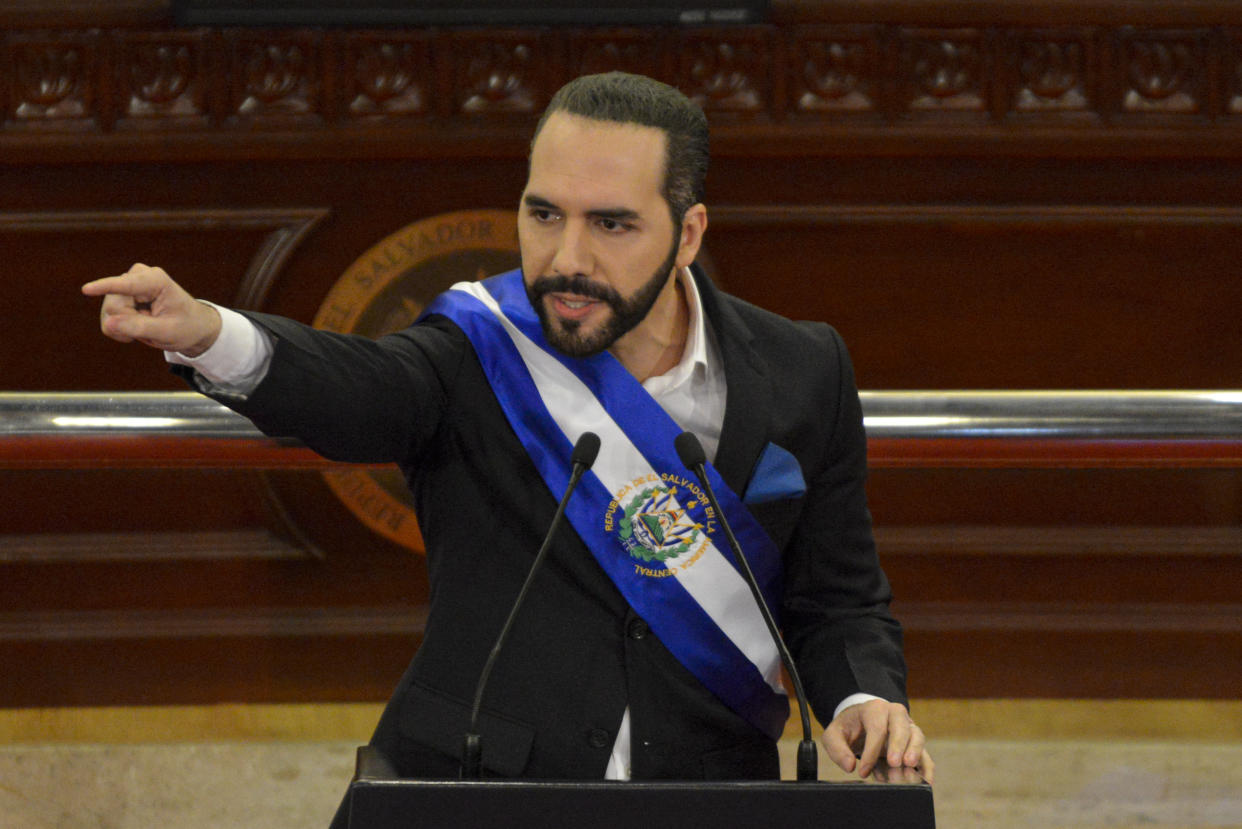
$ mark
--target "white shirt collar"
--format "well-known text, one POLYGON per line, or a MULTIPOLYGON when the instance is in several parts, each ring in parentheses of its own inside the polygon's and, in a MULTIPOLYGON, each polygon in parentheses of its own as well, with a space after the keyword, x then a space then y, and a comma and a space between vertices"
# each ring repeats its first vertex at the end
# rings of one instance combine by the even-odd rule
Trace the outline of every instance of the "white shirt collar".
POLYGON ((708 355, 707 338, 701 297, 696 284, 688 268, 682 268, 677 273, 677 279, 681 282, 688 307, 688 319, 686 340, 682 356, 678 364, 664 374, 649 378, 643 385, 653 394, 680 386, 692 378, 696 369, 701 366, 705 373, 708 366, 708 355))

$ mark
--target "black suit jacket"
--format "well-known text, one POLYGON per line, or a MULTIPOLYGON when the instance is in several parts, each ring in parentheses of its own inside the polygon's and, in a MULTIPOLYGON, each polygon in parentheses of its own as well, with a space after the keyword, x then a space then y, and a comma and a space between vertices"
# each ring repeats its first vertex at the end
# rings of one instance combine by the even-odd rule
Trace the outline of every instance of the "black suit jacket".
MULTIPOLYGON (((270 373, 246 400, 222 400, 271 435, 294 435, 329 458, 359 462, 397 461, 409 481, 426 544, 432 599, 423 642, 382 716, 372 740, 406 776, 455 777, 470 703, 481 667, 554 514, 556 501, 509 426, 462 331, 439 317, 377 341, 318 331, 285 319, 256 314, 251 317, 275 337, 270 373)), ((848 355, 837 333, 825 324, 792 322, 719 292, 701 273, 694 274, 721 351, 727 379, 727 406, 715 465, 736 493, 745 492, 761 450, 771 441, 796 455, 809 488, 805 497, 751 507, 782 552, 785 576, 783 627, 818 718, 827 723, 839 701, 858 690, 905 702, 900 628, 888 613, 889 587, 876 558, 864 491, 866 460, 860 408, 848 355)), ((775 745, 708 692, 670 653, 632 610, 575 533, 567 525, 554 545, 491 677, 481 729, 485 772, 508 777, 601 779, 626 705, 631 710, 634 779, 777 777, 775 745)))

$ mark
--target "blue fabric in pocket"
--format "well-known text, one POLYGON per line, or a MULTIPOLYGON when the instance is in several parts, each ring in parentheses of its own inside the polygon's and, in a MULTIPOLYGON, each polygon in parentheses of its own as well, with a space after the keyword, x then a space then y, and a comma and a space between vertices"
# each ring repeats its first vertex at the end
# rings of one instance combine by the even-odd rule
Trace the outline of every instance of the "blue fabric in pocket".
POLYGON ((806 493, 806 485, 799 462, 792 453, 769 441, 761 454, 743 497, 744 503, 753 504, 764 503, 770 501, 800 497, 806 493))

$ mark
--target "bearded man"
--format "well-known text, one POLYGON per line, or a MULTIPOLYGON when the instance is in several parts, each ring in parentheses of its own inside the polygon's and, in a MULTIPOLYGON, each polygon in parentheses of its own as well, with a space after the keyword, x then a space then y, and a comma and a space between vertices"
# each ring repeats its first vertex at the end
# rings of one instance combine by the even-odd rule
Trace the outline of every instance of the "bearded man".
POLYGON ((447 290, 412 327, 376 340, 321 331, 272 315, 232 312, 194 299, 160 269, 144 266, 83 286, 88 295, 103 296, 102 329, 110 337, 160 348, 192 384, 247 417, 269 435, 294 436, 332 460, 397 463, 407 477, 426 544, 432 599, 423 642, 382 715, 371 742, 403 776, 456 778, 473 689, 491 646, 535 555, 568 477, 571 446, 585 430, 602 436, 601 456, 572 501, 571 527, 555 540, 492 675, 481 723, 484 771, 490 775, 553 779, 739 779, 779 777, 776 742, 789 711, 777 658, 729 553, 671 447, 682 429, 699 435, 728 514, 774 607, 824 732, 826 752, 844 770, 867 776, 880 760, 933 777, 924 736, 908 714, 900 628, 889 612, 890 588, 876 557, 864 489, 866 457, 860 405, 846 348, 828 324, 791 322, 720 292, 694 263, 708 224, 702 193, 708 158, 708 126, 701 110, 675 89, 641 76, 613 73, 578 78, 557 92, 535 131, 519 216, 520 270, 447 290), (654 519, 636 541, 633 521, 662 511, 673 533, 654 519))

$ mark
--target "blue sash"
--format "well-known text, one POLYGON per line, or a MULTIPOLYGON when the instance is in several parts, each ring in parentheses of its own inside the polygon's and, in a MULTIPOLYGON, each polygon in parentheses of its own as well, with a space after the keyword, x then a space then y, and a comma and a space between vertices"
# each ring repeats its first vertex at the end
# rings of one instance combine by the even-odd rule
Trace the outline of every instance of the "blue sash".
MULTIPOLYGON (((675 455, 674 438, 682 431, 634 377, 607 351, 586 359, 568 357, 547 344, 518 270, 475 283, 460 283, 434 300, 422 315, 444 315, 462 329, 472 343, 498 401, 551 492, 558 498, 568 484, 572 444, 583 431, 595 431, 603 445, 595 466, 583 478, 566 511, 571 524, 627 600, 681 663, 724 703, 771 738, 779 738, 790 708, 781 683, 779 655, 724 538, 713 511, 695 479, 675 455)), ((778 610, 782 579, 779 551, 756 520, 710 465, 707 475, 771 607, 778 610)))

